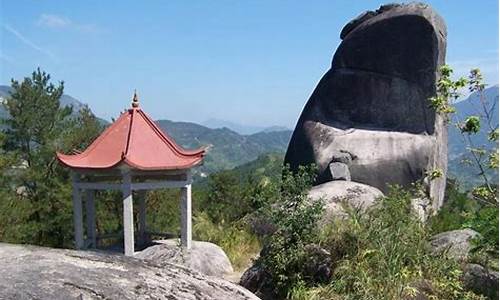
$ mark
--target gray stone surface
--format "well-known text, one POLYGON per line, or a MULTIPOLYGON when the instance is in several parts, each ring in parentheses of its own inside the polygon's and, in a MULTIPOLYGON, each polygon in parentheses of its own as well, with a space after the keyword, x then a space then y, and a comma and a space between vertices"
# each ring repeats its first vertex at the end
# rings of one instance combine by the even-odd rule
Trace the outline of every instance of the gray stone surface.
POLYGON ((139 252, 136 252, 134 256, 137 258, 148 260, 160 265, 178 264, 206 275, 213 276, 222 277, 226 274, 233 272, 232 265, 224 251, 218 246, 211 243, 199 241, 192 241, 192 248, 188 250, 181 248, 177 239, 155 241, 156 245, 151 246, 139 252))
POLYGON ((87 251, 64 250, 39 247, 7 244, 0 243, 0 299, 120 299, 259 299, 254 295, 240 286, 218 278, 206 276, 178 265, 171 264, 160 266, 150 262, 120 255, 112 255, 87 251))
POLYGON ((499 295, 498 293, 499 285, 499 275, 497 271, 488 270, 482 266, 477 264, 467 264, 464 269, 463 280, 465 288, 474 292, 478 294, 484 295, 490 299, 498 299, 499 295))
POLYGON ((340 180, 351 181, 351 177, 348 165, 344 163, 338 162, 331 162, 329 166, 330 173, 331 177, 331 180, 340 180))
POLYGON ((410 4, 384 6, 374 12, 364 14, 347 25, 342 34, 343 39, 334 56, 331 68, 320 81, 303 110, 295 129, 284 160, 295 170, 300 165, 315 163, 318 167, 318 185, 328 180, 328 167, 335 151, 347 151, 355 157, 349 167, 353 181, 367 184, 387 192, 387 184, 397 184, 407 187, 412 183, 423 178, 428 170, 442 169, 444 177, 430 181, 427 188, 435 211, 441 206, 443 201, 447 166, 447 132, 442 119, 429 105, 428 98, 434 95, 438 67, 444 63, 446 46, 446 28, 443 20, 430 6, 411 2, 410 4))
POLYGON ((247 289, 252 292, 262 300, 272 300, 276 299, 276 295, 274 293, 272 280, 269 274, 265 271, 263 267, 257 264, 256 263, 244 272, 240 280, 239 284, 247 289))
POLYGON ((313 201, 315 200, 322 199, 325 204, 325 213, 324 220, 329 220, 332 218, 345 216, 344 205, 364 210, 370 207, 374 204, 376 199, 384 196, 382 192, 376 188, 360 183, 349 181, 332 181, 319 185, 315 186, 309 191, 308 195, 313 201))
POLYGON ((340 150, 335 150, 333 151, 332 152, 332 162, 338 162, 343 163, 349 166, 351 164, 353 159, 352 155, 348 152, 340 150))
POLYGON ((462 229, 460 230, 456 230, 444 232, 438 234, 433 236, 430 241, 430 245, 432 253, 439 254, 443 253, 451 257, 456 259, 463 260, 467 258, 471 249, 471 242, 474 237, 479 237, 479 233, 473 230, 469 229, 462 229))

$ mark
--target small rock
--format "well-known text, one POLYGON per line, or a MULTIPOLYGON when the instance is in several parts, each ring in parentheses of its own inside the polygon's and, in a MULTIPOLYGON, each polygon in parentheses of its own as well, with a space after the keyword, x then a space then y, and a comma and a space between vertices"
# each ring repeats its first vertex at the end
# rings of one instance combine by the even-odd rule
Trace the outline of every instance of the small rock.
POLYGON ((333 150, 332 153, 332 162, 338 162, 343 163, 349 166, 354 158, 352 156, 349 152, 340 150, 333 150))
POLYGON ((178 244, 178 239, 170 239, 166 240, 154 241, 159 244, 147 248, 139 252, 135 253, 134 257, 154 262, 159 265, 168 264, 174 264, 181 265, 209 276, 214 276, 222 278, 226 274, 233 273, 233 268, 225 252, 218 246, 208 242, 196 241, 192 241, 192 248, 188 250, 182 249, 178 244))
POLYGON ((471 240, 475 238, 480 236, 478 232, 470 229, 463 229, 461 230, 456 230, 444 232, 438 234, 433 236, 430 241, 431 252, 435 254, 441 254, 443 253, 452 258, 463 260, 467 258, 471 249, 471 240))
POLYGON ((499 276, 498 272, 488 270, 482 266, 477 264, 467 264, 464 269, 463 282, 466 289, 485 296, 491 299, 498 299, 499 276))
POLYGON ((330 163, 329 168, 331 176, 331 180, 340 180, 351 181, 351 177, 349 169, 347 164, 342 163, 338 162, 332 162, 334 163, 330 163))
POLYGON ((423 198, 416 198, 411 200, 411 203, 413 210, 417 216, 420 221, 425 222, 426 222, 431 213, 432 204, 431 200, 425 197, 421 197, 423 198))
POLYGON ((326 283, 330 279, 332 274, 331 263, 331 254, 326 250, 315 244, 308 244, 305 248, 307 258, 304 264, 305 273, 307 277, 312 278, 315 283, 326 283))
POLYGON ((315 201, 321 199, 325 202, 325 215, 323 218, 324 222, 337 217, 342 217, 346 215, 343 206, 346 205, 356 209, 365 210, 374 205, 377 199, 384 196, 384 195, 381 191, 374 187, 351 181, 333 181, 315 186, 308 192, 308 197, 315 201))

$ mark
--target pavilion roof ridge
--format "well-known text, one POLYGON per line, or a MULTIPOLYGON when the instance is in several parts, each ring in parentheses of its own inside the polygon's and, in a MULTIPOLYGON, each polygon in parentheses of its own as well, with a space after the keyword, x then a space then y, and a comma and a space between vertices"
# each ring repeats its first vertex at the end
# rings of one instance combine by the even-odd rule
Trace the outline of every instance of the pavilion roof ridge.
POLYGON ((116 167, 123 162, 133 168, 144 170, 165 170, 189 168, 202 163, 207 148, 187 150, 180 146, 151 119, 139 106, 137 95, 135 92, 131 108, 122 113, 116 121, 103 131, 101 135, 90 144, 83 152, 71 155, 67 155, 59 152, 56 153, 58 160, 63 164, 71 168, 98 169, 108 169, 116 167))

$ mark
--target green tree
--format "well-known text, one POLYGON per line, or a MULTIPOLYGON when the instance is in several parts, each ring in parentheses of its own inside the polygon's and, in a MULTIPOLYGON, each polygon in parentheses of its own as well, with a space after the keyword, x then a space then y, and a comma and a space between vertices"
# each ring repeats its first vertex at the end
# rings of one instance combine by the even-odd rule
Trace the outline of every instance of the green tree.
POLYGON ((11 117, 4 121, 6 126, 2 148, 3 156, 8 158, 2 177, 6 188, 1 191, 7 195, 1 199, 2 213, 3 240, 57 247, 66 247, 71 245, 72 238, 70 188, 67 170, 58 165, 55 155, 56 150, 67 152, 85 146, 103 130, 88 108, 84 108, 76 117, 72 114, 72 107, 60 107, 60 100, 64 90, 63 81, 55 85, 50 81, 50 75, 38 69, 29 77, 25 77, 22 82, 12 79, 13 91, 4 104, 11 117))

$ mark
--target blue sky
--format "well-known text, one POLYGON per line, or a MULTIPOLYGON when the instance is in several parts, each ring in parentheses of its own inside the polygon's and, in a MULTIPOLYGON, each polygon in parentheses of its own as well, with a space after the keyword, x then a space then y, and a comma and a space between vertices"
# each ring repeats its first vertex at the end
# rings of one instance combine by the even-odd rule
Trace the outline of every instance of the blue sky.
MULTIPOLYGON (((11 78, 21 79, 29 74, 38 66, 50 73, 53 80, 65 80, 65 92, 89 104, 96 114, 107 119, 114 117, 129 104, 134 88, 138 90, 143 108, 154 118, 201 122, 210 118, 216 118, 252 125, 279 125, 293 127, 306 101, 319 80, 329 67, 334 52, 340 41, 339 34, 344 24, 364 10, 377 8, 384 2, 378 1, 83 1, 0 1, 0 84, 9 84, 11 78)), ((428 1, 446 20, 448 27, 448 63, 462 74, 472 67, 481 67, 488 83, 498 83, 498 2, 493 0, 470 1, 464 0, 428 1)))

